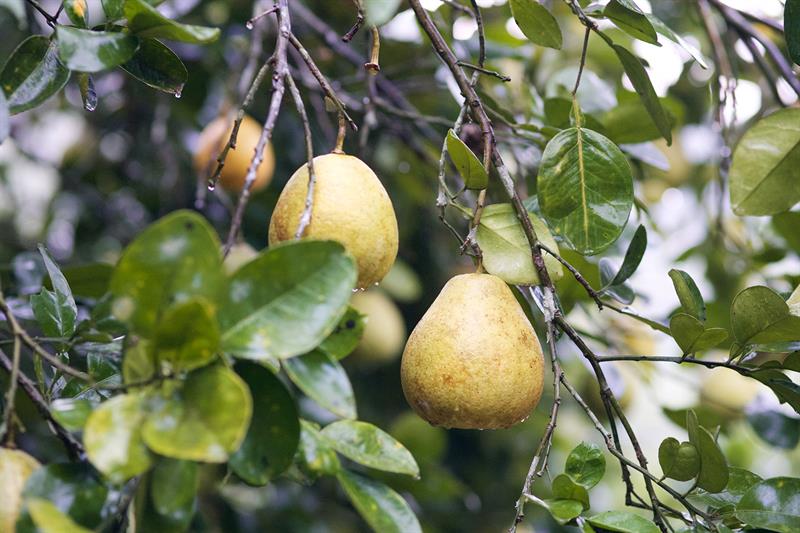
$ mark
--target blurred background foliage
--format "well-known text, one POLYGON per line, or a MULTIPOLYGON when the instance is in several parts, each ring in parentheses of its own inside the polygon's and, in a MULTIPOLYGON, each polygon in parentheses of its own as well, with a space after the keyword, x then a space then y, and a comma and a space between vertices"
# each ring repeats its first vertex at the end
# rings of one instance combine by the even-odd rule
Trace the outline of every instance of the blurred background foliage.
MULTIPOLYGON (((85 112, 76 80, 40 108, 12 117, 12 135, 0 147, 0 271, 4 287, 12 283, 20 294, 37 290, 42 270, 35 248, 41 241, 64 267, 95 262, 114 263, 123 246, 160 215, 194 205, 199 181, 190 161, 201 129, 236 99, 236 86, 250 47, 252 2, 240 0, 174 0, 165 7, 186 22, 220 27, 221 38, 211 45, 174 45, 190 73, 180 98, 156 92, 118 70, 95 75, 98 108, 85 112)), ((450 276, 473 269, 437 216, 435 165, 447 127, 458 115, 454 86, 405 6, 382 30, 381 71, 425 116, 444 117, 445 122, 403 117, 378 106, 378 122, 364 142, 351 132, 344 147, 373 167, 392 197, 400 226, 400 260, 388 279, 353 303, 369 316, 366 336, 374 340, 345 362, 363 419, 387 429, 410 449, 421 465, 421 481, 375 473, 409 498, 427 532, 496 531, 508 527, 534 448, 547 421, 550 389, 527 423, 494 433, 431 428, 409 411, 400 389, 398 366, 404 338, 450 276)), ((637 42, 610 28, 614 40, 628 43, 645 60, 659 96, 667 97, 677 119, 672 147, 660 140, 627 147, 636 174, 635 193, 640 203, 611 256, 620 258, 638 223, 648 227, 650 246, 631 284, 638 295, 633 307, 648 316, 664 320, 679 305, 666 275, 669 268, 678 267, 692 274, 706 300, 710 326, 728 326, 731 298, 744 287, 762 283, 786 294, 800 282, 800 246, 797 222, 733 216, 717 183, 722 143, 712 121, 715 102, 712 74, 671 41, 659 47, 637 42)), ((609 365, 616 389, 650 458, 665 437, 682 433, 683 410, 695 407, 707 426, 722 424, 720 441, 730 463, 762 475, 800 475, 796 445, 800 436, 800 421, 764 387, 733 372, 644 362, 609 365), (758 424, 760 412, 779 420, 779 432, 764 432, 758 424)), ((333 483, 325 480, 310 489, 288 478, 258 489, 228 479, 214 466, 204 469, 199 513, 192 528, 205 531, 354 531, 366 528, 333 483)), ((543 49, 521 39, 505 0, 481 0, 487 33, 488 66, 513 78, 507 83, 485 76, 480 87, 500 111, 535 123, 545 116, 545 99, 563 94, 574 81, 584 31, 563 2, 549 2, 566 35, 562 51, 543 49)), ((569 275, 558 284, 566 309, 603 354, 677 355, 681 352, 672 339, 621 315, 597 311, 569 275)), ((284 182, 305 160, 301 123, 287 99, 273 136, 277 168, 271 185, 251 198, 243 225, 243 237, 256 251, 265 248, 269 216, 284 182)), ((730 33, 723 36, 736 76, 735 100, 724 107, 732 141, 752 120, 797 98, 784 82, 770 90, 747 48, 730 33)), ((359 120, 363 119, 366 71, 328 46, 297 7, 293 28, 359 120)), ((584 111, 600 119, 616 109, 619 90, 631 90, 608 46, 590 46, 579 98, 584 111)), ((691 1, 638 1, 701 50, 710 64, 710 49, 691 1)), ((0 60, 31 32, 49 34, 41 19, 16 0, 0 0, 0 60)), ((317 153, 333 148, 336 124, 309 72, 300 66, 295 72, 308 106, 317 153)), ((497 136, 521 188, 533 192, 542 146, 516 138, 500 124, 497 136)), ((558 469, 576 442, 600 440, 579 409, 567 399, 562 409, 550 464, 558 469)), ((473 21, 457 10, 432 0, 427 2, 441 28, 452 28, 452 44, 460 55, 476 57, 477 38, 473 21)), ((296 0, 339 36, 353 24, 355 13, 348 1, 296 0)), ((20 443, 41 459, 57 459, 61 452, 28 404, 20 410, 28 431, 20 443)), ((615 464, 609 461, 609 472, 591 498, 594 510, 618 507, 624 491, 615 464)), ((208 193, 203 215, 224 235, 235 198, 220 188, 208 193)), ((566 344, 561 351, 566 370, 596 403, 600 398, 578 352, 566 344)), ((727 3, 769 17, 780 17, 783 7, 778 0, 732 1, 727 3)), ((546 513, 530 505, 525 530, 559 530, 546 513)), ((565 252, 565 256, 598 286, 596 260, 565 252)), ((247 113, 263 121, 269 94, 265 84, 247 113)), ((369 32, 361 30, 347 47, 366 60, 369 32)), ((324 422, 331 416, 309 402, 300 404, 306 417, 324 422)), ((270 53, 276 28, 267 17, 263 53, 270 53)), ((90 21, 101 16, 99 0, 89 1, 90 21)), ((762 30, 783 47, 782 37, 765 26, 762 30)), ((488 198, 503 201, 502 193, 492 185, 488 198)), ((644 127, 632 119, 626 128, 644 127)))

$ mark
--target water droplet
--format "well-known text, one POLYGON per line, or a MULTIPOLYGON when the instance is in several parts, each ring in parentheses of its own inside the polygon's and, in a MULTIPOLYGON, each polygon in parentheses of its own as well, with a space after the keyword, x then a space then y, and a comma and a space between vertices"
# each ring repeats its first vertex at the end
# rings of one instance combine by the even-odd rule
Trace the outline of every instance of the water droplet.
POLYGON ((375 282, 374 285, 375 287, 379 286, 379 282, 375 282))
POLYGON ((252 30, 254 26, 253 22, 252 20, 248 20, 245 25, 248 30, 252 30))
POLYGON ((212 191, 213 192, 215 190, 216 186, 215 182, 212 180, 208 182, 207 187, 208 191, 212 191))
POLYGON ((174 94, 174 95, 176 99, 180 99, 182 95, 181 89, 178 89, 174 94))

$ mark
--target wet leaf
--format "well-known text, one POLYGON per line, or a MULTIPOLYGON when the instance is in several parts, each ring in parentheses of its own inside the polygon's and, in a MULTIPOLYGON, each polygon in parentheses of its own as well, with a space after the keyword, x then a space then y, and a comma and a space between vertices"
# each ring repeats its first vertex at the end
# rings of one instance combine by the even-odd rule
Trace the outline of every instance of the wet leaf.
POLYGON ((128 22, 128 27, 133 34, 143 38, 147 37, 199 44, 206 44, 217 40, 220 34, 220 30, 216 28, 182 24, 169 19, 163 15, 156 9, 143 0, 125 0, 123 10, 128 22))
POLYGON ((337 478, 353 504, 364 519, 375 531, 383 533, 421 533, 422 529, 416 517, 402 497, 386 485, 343 469, 337 474, 337 478))
POLYGON ((680 443, 677 439, 670 437, 661 442, 658 452, 658 459, 664 476, 673 479, 680 481, 687 481, 694 478, 699 474, 700 466, 700 458, 697 449, 689 442, 680 443))
POLYGON ((363 465, 380 470, 410 475, 415 477, 419 476, 419 468, 410 452, 398 441, 374 425, 364 422, 352 420, 342 420, 326 426, 320 434, 328 440, 331 447, 348 458, 363 465))
POLYGON ((289 359, 283 361, 283 367, 292 381, 308 396, 321 406, 335 414, 344 418, 355 419, 357 415, 355 400, 349 378, 340 363, 325 352, 315 350, 302 356, 289 359))
POLYGON ((584 487, 588 490, 595 486, 602 478, 605 472, 605 458, 601 449, 596 445, 592 443, 582 442, 571 451, 567 458, 564 473, 571 477, 573 481, 584 487))
POLYGON ((177 372, 194 369, 206 365, 216 357, 220 342, 220 334, 213 305, 205 298, 193 297, 168 307, 164 312, 161 320, 157 326, 152 346, 160 368, 173 372, 177 372))
POLYGON ((59 57, 66 67, 72 70, 82 72, 96 72, 109 69, 128 61, 135 53, 139 45, 138 39, 125 33, 118 32, 96 31, 66 26, 58 26, 56 30, 56 38, 58 45, 59 57))
POLYGON ((12 115, 36 107, 62 89, 66 85, 71 72, 58 61, 58 51, 56 43, 41 35, 28 37, 13 51, 0 72, 0 85, 7 99, 8 109, 12 115))
POLYGON ((139 48, 130 60, 121 65, 122 69, 138 80, 151 87, 167 93, 179 96, 188 78, 188 72, 180 58, 168 47, 156 39, 145 38, 141 40, 139 48))
POLYGON ((581 502, 584 510, 588 510, 590 506, 589 496, 586 487, 576 482, 568 474, 560 474, 552 480, 552 491, 554 499, 560 499, 575 500, 581 502))
POLYGON ((744 494, 736 507, 735 516, 744 523, 752 527, 761 528, 784 533, 792 533, 800 530, 800 499, 798 495, 800 491, 800 478, 778 477, 763 481, 753 486, 744 494))
POLYGON ((753 486, 762 481, 761 477, 753 473, 743 469, 734 467, 729 467, 729 480, 724 491, 716 493, 710 493, 702 489, 696 489, 693 493, 689 495, 689 500, 717 509, 738 505, 743 495, 753 486))
POLYGON ((788 305, 779 294, 767 287, 761 286, 755 286, 744 289, 736 295, 731 306, 731 324, 734 336, 738 344, 742 346, 750 344, 795 341, 800 340, 800 317, 792 315, 788 305))
POLYGON ((332 333, 319 345, 318 349, 327 353, 335 359, 340 360, 350 354, 356 347, 361 339, 365 326, 364 315, 349 305, 347 310, 332 333))
POLYGON ((317 426, 305 420, 301 420, 301 431, 300 442, 298 450, 298 461, 299 465, 304 472, 315 477, 321 475, 332 475, 336 474, 340 471, 341 467, 337 454, 330 446, 328 440, 322 437, 317 426))

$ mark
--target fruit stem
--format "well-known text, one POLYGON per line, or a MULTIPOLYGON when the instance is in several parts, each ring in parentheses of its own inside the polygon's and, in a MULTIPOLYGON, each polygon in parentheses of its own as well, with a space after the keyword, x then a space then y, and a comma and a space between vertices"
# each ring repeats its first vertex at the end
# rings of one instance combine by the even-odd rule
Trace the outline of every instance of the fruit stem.
POLYGON ((340 154, 344 154, 343 146, 346 135, 346 129, 347 123, 345 117, 340 111, 338 114, 338 129, 335 147, 333 148, 332 153, 340 154))
POLYGON ((380 48, 380 38, 378 28, 373 26, 371 30, 372 40, 370 59, 369 62, 363 65, 370 75, 376 75, 380 70, 379 62, 380 48))

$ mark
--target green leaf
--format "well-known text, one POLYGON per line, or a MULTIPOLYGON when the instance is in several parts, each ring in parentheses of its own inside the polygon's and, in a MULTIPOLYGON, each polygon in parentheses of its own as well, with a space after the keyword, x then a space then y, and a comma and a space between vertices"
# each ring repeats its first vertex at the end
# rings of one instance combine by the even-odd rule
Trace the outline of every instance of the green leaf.
POLYGON ((594 526, 602 528, 607 531, 626 533, 659 533, 659 528, 650 520, 638 515, 624 511, 609 511, 587 518, 588 523, 594 526))
POLYGON ((113 273, 109 289, 114 297, 113 312, 116 318, 129 324, 132 331, 146 337, 152 336, 163 312, 169 305, 186 300, 194 296, 202 296, 213 302, 217 301, 218 292, 224 281, 221 264, 220 242, 216 234, 203 217, 190 211, 177 211, 161 219, 144 230, 124 251, 113 273))
POLYGON ((760 381, 769 387, 781 403, 787 403, 798 413, 800 413, 800 386, 795 383, 787 376, 783 373, 775 369, 768 368, 749 373, 749 376, 760 381))
POLYGON ((788 51, 792 61, 796 64, 800 64, 800 1, 796 0, 786 0, 784 11, 784 34, 788 51))
POLYGON ((672 125, 653 87, 649 77, 639 58, 638 58, 622 46, 613 44, 611 45, 622 65, 642 103, 649 113, 660 133, 666 140, 669 145, 672 141, 671 129, 672 125))
POLYGON ((393 18, 401 4, 401 0, 362 0, 363 8, 366 20, 368 25, 377 27, 385 24, 393 18))
POLYGON ((402 497, 386 485, 343 469, 337 475, 338 480, 357 510, 374 531, 382 533, 421 533, 422 529, 416 517, 402 497))
POLYGON ((151 474, 150 497, 156 511, 161 515, 194 514, 194 502, 197 490, 198 476, 197 464, 193 462, 177 460, 166 458, 161 458, 154 468, 151 474))
MULTIPOLYGON (((530 285, 539 284, 539 278, 531 259, 531 249, 521 224, 511 204, 493 204, 485 207, 476 234, 477 241, 483 253, 483 267, 490 273, 499 277, 509 284, 530 285)), ((538 216, 529 211, 529 217, 539 241, 557 254, 558 246, 547 227, 538 216)), ((543 252, 546 268, 554 281, 563 278, 563 268, 555 257, 543 252)))
POLYGON ((555 17, 543 6, 536 0, 510 0, 512 15, 525 36, 531 41, 538 45, 561 50, 563 38, 561 30, 555 17))
MULTIPOLYGON (((89 528, 96 528, 102 521, 102 512, 108 491, 105 485, 99 480, 96 472, 87 463, 52 463, 34 471, 26 481, 22 496, 24 501, 39 499, 49 500, 60 512, 66 515, 77 524, 89 528)), ((17 523, 17 532, 36 531, 32 517, 24 505, 17 523)))
MULTIPOLYGON (((60 269, 64 277, 74 296, 93 299, 99 299, 107 292, 109 284, 113 271, 113 265, 105 263, 93 263, 83 265, 65 266, 60 269)), ((48 278, 44 283, 44 287, 48 289, 53 289, 53 284, 48 278)))
POLYGON ((571 477, 573 481, 584 487, 588 490, 595 486, 602 478, 605 472, 605 458, 601 449, 595 444, 586 442, 582 442, 571 451, 566 460, 565 469, 564 473, 571 477))
MULTIPOLYGON (((655 140, 661 137, 661 133, 646 107, 636 93, 621 90, 617 92, 618 105, 604 113, 600 118, 602 123, 605 127, 605 135, 614 142, 618 144, 632 144, 655 140)), ((672 128, 683 118, 684 111, 681 103, 671 98, 659 98, 660 103, 664 110, 672 128)))
POLYGON ((10 135, 10 112, 8 102, 4 92, 0 88, 0 145, 10 135))
POLYGON ((125 0, 124 7, 124 14, 128 21, 128 27, 133 34, 142 37, 150 37, 177 41, 189 43, 204 44, 216 41, 221 31, 217 28, 181 24, 167 18, 156 9, 143 0, 125 0))
POLYGON ((415 477, 419 477, 419 467, 411 454, 403 445, 388 434, 370 423, 352 420, 343 420, 332 423, 321 430, 322 437, 327 438, 331 447, 348 458, 363 465, 380 470, 410 475, 415 477))
POLYGON ((325 352, 319 350, 315 350, 302 356, 289 359, 283 361, 283 367, 290 379, 308 396, 321 406, 335 414, 344 418, 355 419, 357 415, 355 400, 350 382, 345 371, 338 361, 325 352))
POLYGON ((133 383, 143 382, 150 379, 155 375, 157 368, 155 355, 151 342, 145 339, 131 339, 130 337, 126 339, 126 347, 123 359, 122 370, 123 381, 128 384, 133 383))
POLYGON ((744 346, 750 344, 792 341, 800 340, 800 318, 791 314, 789 306, 778 293, 764 286, 755 286, 744 289, 736 295, 731 306, 731 323, 734 336, 738 344, 744 346))
POLYGON ((364 315, 351 306, 348 306, 347 310, 332 333, 319 345, 318 349, 324 351, 333 358, 337 360, 341 360, 352 352, 357 346, 361 338, 364 331, 365 325, 364 315))
POLYGON ((697 486, 711 493, 716 493, 724 490, 729 480, 728 466, 725 457, 713 436, 704 428, 699 426, 695 413, 690 410, 687 414, 687 429, 690 443, 695 447, 700 457, 700 469, 696 482, 697 486))
POLYGON ((563 499, 579 501, 583 506, 584 511, 590 509, 590 502, 587 488, 573 480, 568 474, 564 473, 555 477, 552 482, 552 494, 555 499, 563 499))
POLYGON ((735 213, 739 215, 770 215, 787 211, 800 200, 800 184, 796 178, 796 169, 800 163, 800 109, 785 109, 776 112, 760 120, 744 134, 735 149, 729 175, 731 204, 735 213))
POLYGON ((64 11, 65 11, 70 21, 76 26, 83 28, 87 28, 88 12, 88 8, 86 0, 63 0, 64 11))
POLYGON ((800 530, 800 499, 798 495, 800 491, 800 478, 778 477, 765 480, 751 487, 743 496, 736 507, 735 516, 746 525, 756 528, 761 528, 784 533, 791 533, 800 530))
POLYGON ((747 412, 747 419, 755 432, 762 440, 777 448, 782 448, 786 450, 793 450, 800 441, 800 420, 787 416, 782 413, 765 409, 764 411, 747 412))
POLYGON ((678 313, 671 318, 670 323, 670 332, 673 337, 682 350, 686 355, 711 348, 723 342, 728 336, 727 330, 720 328, 707 328, 698 319, 691 315, 684 313, 678 313))
POLYGON ((695 61, 704 69, 708 69, 708 66, 701 52, 693 45, 688 42, 682 37, 671 29, 665 23, 655 16, 651 14, 645 14, 645 15, 657 33, 676 43, 692 56, 695 61))
POLYGON ((145 38, 141 40, 139 48, 130 60, 121 65, 122 69, 138 80, 151 87, 161 91, 179 96, 188 78, 188 71, 179 57, 168 47, 156 39, 145 38))
POLYGON ((583 504, 580 502, 575 500, 561 499, 540 500, 546 504, 546 508, 552 516, 559 524, 564 525, 580 515, 583 511, 583 504))
POLYGON ((670 269, 669 274, 682 307, 685 312, 703 322, 706 320, 706 307, 701 294, 694 281, 689 274, 681 270, 675 269, 670 269))
POLYGON ((70 431, 77 431, 82 430, 86 423, 89 416, 92 412, 92 405, 90 401, 85 399, 61 398, 53 401, 50 405, 50 411, 56 421, 70 431))
POLYGON ((636 295, 632 288, 627 283, 623 283, 616 285, 612 285, 611 282, 618 271, 612 260, 603 256, 598 264, 600 283, 603 288, 597 292, 601 295, 607 295, 626 305, 630 304, 635 300, 636 295))
POLYGON ((285 471, 291 464, 298 447, 300 438, 300 423, 295 402, 283 384, 272 372, 255 363, 240 361, 235 365, 235 370, 248 386, 253 400, 253 414, 247 434, 239 449, 230 457, 229 465, 237 476, 252 485, 265 485, 271 479, 285 471))
POLYGON ((539 203, 543 214, 549 225, 573 248, 581 254, 590 255, 599 253, 608 247, 619 237, 628 219, 633 203, 632 175, 627 160, 617 146, 599 133, 583 128, 570 128, 560 132, 547 145, 544 151, 537 181, 539 203))
POLYGON ((228 290, 222 301, 219 316, 224 351, 238 357, 259 360, 269 358, 287 358, 308 352, 321 343, 334 329, 346 310, 357 276, 355 262, 338 242, 304 240, 284 243, 270 248, 242 267, 229 278, 228 290))
POLYGON ((663 440, 659 448, 658 455, 659 462, 664 476, 673 479, 680 481, 687 481, 694 478, 699 474, 700 468, 700 458, 697 449, 689 442, 680 443, 677 439, 670 437, 663 440))
POLYGON ((335 475, 340 471, 341 467, 338 457, 335 451, 331 448, 327 439, 323 438, 319 431, 317 426, 305 420, 301 420, 301 430, 300 443, 298 451, 298 461, 300 466, 306 473, 316 477, 320 475, 335 475))
POLYGON ((7 99, 9 112, 13 115, 37 106, 62 89, 66 85, 71 72, 58 61, 58 52, 56 43, 41 35, 28 37, 13 51, 0 72, 0 85, 7 99))
MULTIPOLYGON (((30 301, 33 313, 42 331, 46 336, 53 337, 70 337, 75 330, 75 321, 77 314, 77 307, 70 308, 64 301, 60 299, 59 295, 46 289, 42 289, 40 293, 31 296, 30 301)), ((72 305, 75 305, 73 300, 72 305)))
POLYGON ((35 498, 27 502, 27 507, 32 519, 36 526, 39 533, 92 533, 92 530, 83 527, 77 524, 70 518, 64 514, 52 503, 46 500, 35 498))
POLYGON ((482 163, 467 145, 455 134, 454 130, 450 129, 447 135, 446 142, 448 153, 450 157, 463 179, 467 189, 478 190, 485 189, 488 185, 488 175, 482 163))
POLYGON ((157 326, 152 346, 160 368, 173 373, 195 369, 210 363, 216 357, 220 342, 220 334, 213 305, 203 297, 193 297, 168 307, 164 312, 161 320, 157 326))
POLYGON ((123 18, 124 14, 123 10, 124 6, 124 0, 102 0, 102 4, 104 12, 106 16, 109 21, 114 21, 123 18))
POLYGON ((96 72, 109 69, 128 61, 135 53, 139 45, 139 40, 135 37, 119 32, 96 31, 66 26, 57 26, 56 34, 60 59, 69 70, 84 72, 96 72))
POLYGON ((729 467, 729 481, 724 491, 716 493, 710 493, 702 489, 697 489, 689 495, 689 499, 693 502, 700 503, 715 509, 721 509, 726 507, 737 506, 743 495, 753 486, 762 481, 761 477, 753 473, 743 469, 734 467, 729 467))
POLYGON ((252 414, 252 399, 247 386, 235 372, 223 366, 212 366, 193 371, 179 389, 155 402, 142 427, 142 436, 148 447, 158 454, 177 459, 220 463, 228 460, 229 454, 237 450, 245 437, 252 414))
POLYGON ((628 247, 621 267, 612 280, 609 285, 618 285, 628 280, 636 270, 641 262, 643 256, 647 247, 647 233, 644 226, 640 225, 637 229, 628 247))
POLYGON ((651 44, 659 45, 656 31, 648 18, 638 7, 633 0, 611 0, 606 6, 603 11, 603 15, 614 22, 619 28, 635 38, 651 44))
POLYGON ((141 474, 150 468, 153 459, 142 439, 142 423, 147 412, 147 396, 142 393, 131 393, 117 396, 102 403, 89 417, 84 428, 83 439, 88 457, 92 464, 114 483, 122 483, 133 477, 141 474))

